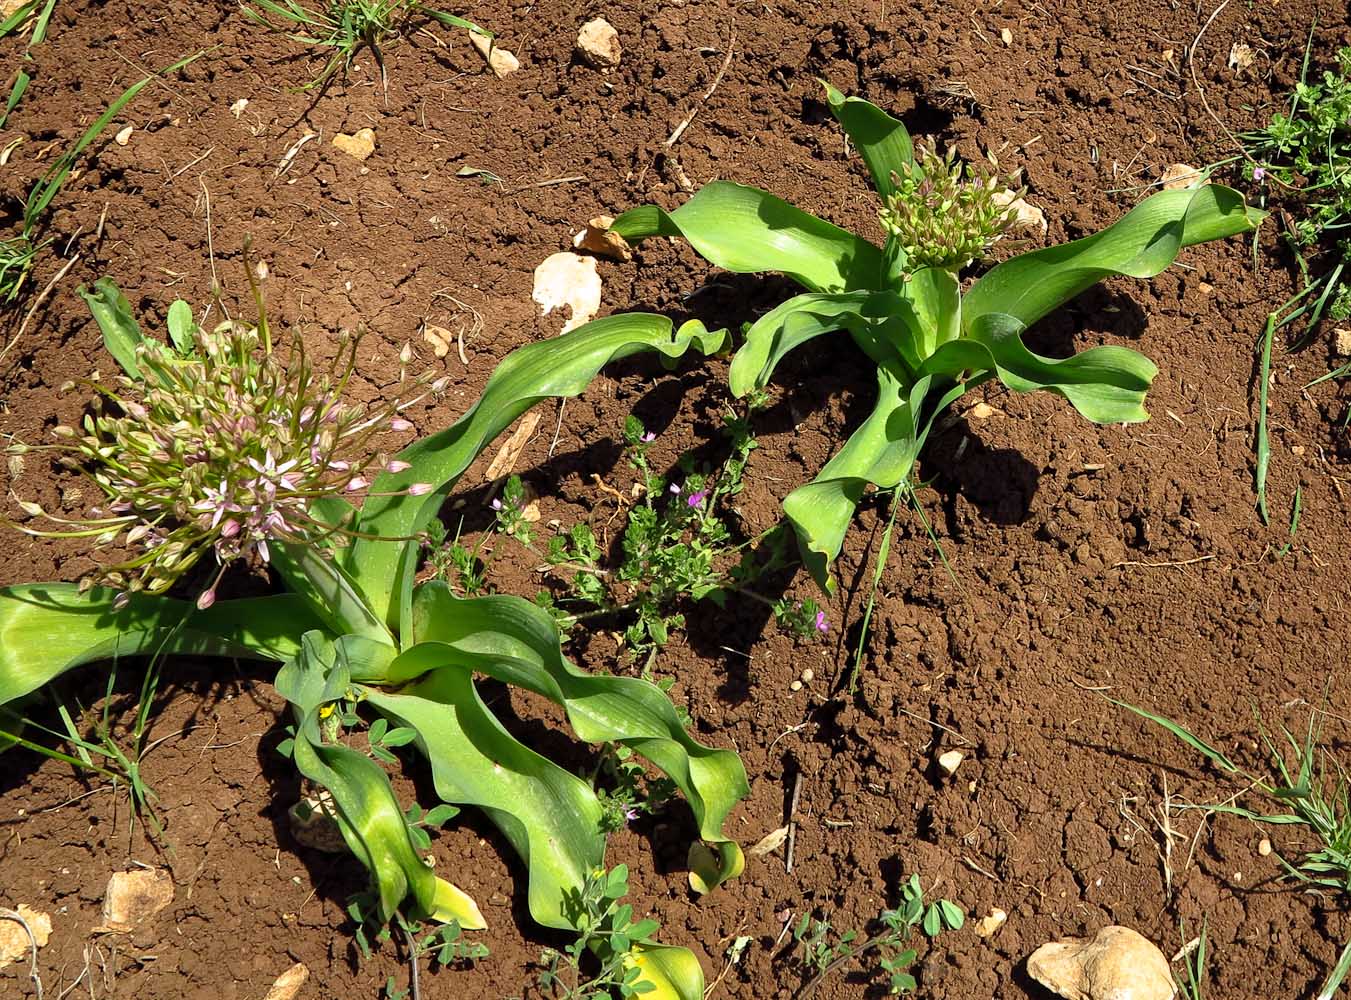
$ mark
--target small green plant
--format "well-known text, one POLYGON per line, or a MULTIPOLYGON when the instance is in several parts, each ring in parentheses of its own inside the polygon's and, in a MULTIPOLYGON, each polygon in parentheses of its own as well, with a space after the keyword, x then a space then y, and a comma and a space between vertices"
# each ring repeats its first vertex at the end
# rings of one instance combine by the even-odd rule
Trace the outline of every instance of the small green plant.
POLYGON ((1185 978, 1174 973, 1174 980, 1178 994, 1185 1000, 1204 1000, 1206 991, 1207 965, 1209 959, 1208 942, 1208 924, 1203 921, 1201 931, 1194 943, 1187 940, 1184 926, 1182 930, 1183 946, 1182 952, 1185 972, 1185 978))
MULTIPOLYGON (((24 209, 18 234, 0 240, 0 303, 11 303, 18 297, 40 253, 52 240, 42 240, 41 230, 49 206, 68 178, 80 156, 102 133, 113 120, 156 76, 150 75, 133 84, 112 102, 70 149, 60 156, 34 184, 24 202, 24 209)), ((203 53, 198 53, 168 67, 156 75, 166 75, 191 63, 203 53)), ((40 22, 44 30, 51 10, 46 10, 40 22)), ((25 74, 21 70, 19 79, 23 80, 25 74)), ((12 92, 11 101, 18 103, 12 92)))
POLYGON ((673 212, 645 205, 617 218, 612 229, 630 242, 660 236, 683 236, 708 262, 737 273, 780 271, 808 289, 751 324, 730 368, 730 387, 738 398, 764 388, 787 353, 817 336, 844 331, 877 367, 878 397, 875 409, 813 481, 791 492, 782 503, 807 565, 820 585, 833 590, 831 569, 857 505, 869 485, 890 490, 910 480, 918 457, 937 416, 966 391, 994 378, 1016 393, 1043 389, 1063 396, 1087 419, 1103 424, 1145 421, 1144 397, 1158 369, 1142 355, 1120 346, 1100 346, 1063 360, 1043 357, 1026 348, 1022 336, 1032 324, 1103 278, 1116 275, 1152 277, 1169 266, 1183 247, 1252 230, 1266 213, 1247 208, 1238 192, 1215 185, 1155 193, 1106 230, 1075 242, 1018 255, 989 269, 963 292, 963 269, 981 260, 1011 226, 1017 193, 993 172, 968 170, 951 155, 917 154, 904 125, 867 101, 847 97, 825 84, 830 107, 866 163, 878 195, 886 240, 881 247, 793 207, 763 190, 724 181, 711 182, 673 212))
POLYGON ((285 33, 292 41, 330 51, 331 55, 321 73, 302 89, 321 87, 340 70, 346 73, 363 47, 370 50, 380 72, 382 84, 388 88, 383 46, 403 35, 416 20, 433 21, 445 27, 465 28, 483 35, 489 34, 466 19, 430 7, 416 0, 331 0, 324 6, 311 7, 296 0, 247 0, 243 7, 246 16, 260 25, 285 33))
POLYGON ((1260 186, 1264 202, 1269 194, 1294 209, 1284 233, 1298 266, 1305 287, 1297 298, 1306 300, 1293 318, 1307 314, 1306 332, 1311 331, 1323 316, 1338 322, 1351 317, 1351 224, 1351 45, 1338 50, 1335 67, 1324 70, 1321 77, 1310 81, 1311 32, 1300 75, 1285 112, 1273 115, 1267 126, 1240 136, 1245 155, 1243 168, 1246 178, 1260 186))
POLYGON ((27 0, 18 4, 0 23, 0 39, 32 27, 23 57, 23 65, 17 72, 3 111, 0 115, 0 129, 4 128, 8 118, 25 94, 32 79, 28 69, 33 60, 32 51, 45 41, 51 19, 57 0, 27 0))
MULTIPOLYGON (((1339 761, 1320 747, 1316 712, 1312 712, 1303 738, 1282 727, 1285 746, 1262 728, 1261 735, 1270 762, 1267 772, 1255 774, 1235 763, 1227 755, 1176 722, 1130 704, 1108 698, 1109 702, 1157 725, 1210 761, 1215 767, 1288 811, 1268 814, 1230 803, 1193 807, 1239 816, 1257 823, 1304 827, 1320 845, 1291 860, 1276 854, 1289 879, 1316 893, 1328 891, 1343 897, 1351 896, 1351 780, 1339 761)), ((1351 944, 1349 940, 1327 978, 1316 1000, 1330 1000, 1351 970, 1351 944)))
POLYGON ((619 902, 629 892, 627 866, 622 864, 607 872, 599 868, 591 873, 570 903, 580 935, 561 952, 549 948, 541 955, 537 984, 543 995, 558 1000, 624 1000, 657 992, 660 986, 649 977, 647 970, 651 963, 640 959, 644 952, 661 947, 654 944, 652 937, 659 929, 659 923, 653 919, 633 920, 633 906, 619 902))
MULTIPOLYGON (((467 931, 485 927, 476 903, 426 864, 427 828, 449 817, 442 805, 481 807, 526 863, 529 913, 547 927, 596 933, 573 903, 605 860, 605 808, 594 786, 513 737, 481 697, 477 684, 483 676, 528 690, 558 706, 581 741, 626 748, 664 772, 690 806, 699 833, 729 870, 741 868, 741 850, 722 832, 726 816, 749 789, 738 756, 694 740, 668 696, 645 679, 588 673, 567 660, 552 616, 522 598, 500 595, 461 598, 441 579, 419 580, 418 553, 448 494, 479 453, 532 406, 546 398, 578 395, 610 360, 650 350, 674 362, 692 349, 713 354, 726 334, 652 315, 617 315, 511 353, 496 367, 477 402, 451 426, 386 456, 374 437, 412 429, 392 403, 359 412, 339 398, 352 373, 350 340, 327 378, 308 366, 298 340, 287 351, 273 344, 260 286, 253 285, 258 318, 214 331, 199 331, 188 306, 170 309, 168 344, 146 337, 116 287, 104 280, 86 298, 125 379, 95 387, 106 411, 57 436, 62 456, 74 460, 104 492, 103 527, 136 553, 131 564, 112 561, 95 583, 34 583, 0 589, 0 718, 12 719, 14 705, 78 665, 143 654, 239 657, 279 663, 274 687, 288 703, 293 724, 281 748, 303 777, 328 795, 325 807, 351 854, 370 872, 371 889, 357 927, 437 923, 467 931), (400 747, 415 750, 429 763, 437 802, 428 812, 400 804, 385 767, 400 764, 400 747), (222 572, 245 561, 273 575, 280 588, 261 598, 216 599, 222 572), (220 563, 193 578, 197 562, 220 563)), ((633 945, 624 981, 653 983, 653 1000, 680 1000, 703 991, 702 971, 687 949, 633 945)), ((438 949, 460 941, 435 931, 438 949)), ((7 730, 0 741, 23 741, 7 730)))
MULTIPOLYGON (((624 437, 628 462, 638 477, 630 494, 642 498, 625 511, 620 562, 610 569, 604 565, 607 555, 589 524, 579 522, 551 536, 543 548, 537 547, 534 526, 523 516, 529 498, 519 475, 507 479, 500 497, 492 501, 496 533, 513 539, 552 568, 564 582, 564 593, 541 592, 535 602, 552 613, 565 631, 598 617, 617 617, 628 622, 621 636, 633 655, 652 657, 686 621, 677 609, 681 602, 710 600, 721 606, 733 591, 770 606, 780 626, 805 638, 821 638, 830 628, 824 611, 812 599, 771 601, 751 589, 761 577, 788 565, 780 532, 746 541, 736 542, 734 499, 742 491, 747 458, 757 445, 746 418, 730 413, 724 417, 729 449, 718 468, 699 467, 690 454, 681 455, 673 479, 655 473, 646 454, 657 436, 631 415, 625 420, 624 437), (755 543, 762 543, 767 555, 750 550, 755 543)), ((444 530, 430 533, 431 559, 437 573, 467 595, 485 589, 484 538, 471 551, 457 540, 448 544, 444 530)))
POLYGON ((855 929, 836 935, 829 921, 805 912, 793 931, 799 959, 804 969, 813 975, 796 995, 801 1000, 811 996, 825 979, 851 960, 858 960, 870 952, 879 952, 878 965, 888 976, 888 995, 902 995, 912 993, 918 985, 909 970, 917 956, 917 951, 907 945, 918 926, 928 938, 936 938, 944 929, 959 930, 965 923, 964 911, 949 900, 941 899, 925 905, 919 876, 913 873, 901 889, 901 905, 895 909, 883 911, 877 920, 881 927, 867 939, 855 929))

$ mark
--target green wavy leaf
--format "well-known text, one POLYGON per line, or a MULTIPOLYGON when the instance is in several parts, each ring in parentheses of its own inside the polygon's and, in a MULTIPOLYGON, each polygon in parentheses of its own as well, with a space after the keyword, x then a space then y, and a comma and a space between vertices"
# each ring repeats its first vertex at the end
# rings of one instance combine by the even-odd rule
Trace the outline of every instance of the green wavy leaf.
POLYGON ((1056 393, 1068 400, 1083 417, 1100 424, 1141 422, 1149 418, 1143 403, 1158 369, 1148 358, 1128 348, 1110 345, 1093 348, 1060 360, 1045 358, 1027 350, 1016 330, 1021 328, 1015 317, 987 314, 977 326, 982 340, 964 339, 951 341, 941 346, 922 367, 922 373, 954 376, 963 371, 995 371, 1002 384, 1017 392, 1029 392, 1040 389, 1056 393), (1007 332, 1002 335, 985 333, 1001 323, 1007 332))
POLYGON ((410 835, 404 814, 384 770, 369 757, 345 746, 324 741, 320 726, 320 710, 344 697, 350 685, 350 673, 339 645, 317 630, 303 634, 300 651, 279 670, 274 686, 291 703, 296 721, 293 760, 302 774, 331 793, 339 828, 348 847, 370 874, 378 902, 378 918, 386 923, 410 896, 412 917, 446 921, 456 918, 465 929, 480 929, 484 923, 467 896, 435 875, 420 857, 410 835))
POLYGON ((610 229, 632 242, 659 235, 684 237, 708 262, 736 273, 779 271, 793 278, 812 292, 838 292, 877 286, 882 260, 881 251, 874 245, 830 223, 809 214, 760 189, 717 180, 705 186, 680 207, 669 213, 650 205, 631 210, 617 218, 610 229))
POLYGON ((903 123, 889 115, 874 104, 858 97, 847 97, 825 80, 820 80, 826 92, 828 103, 834 115, 849 136, 868 168, 876 191, 884 196, 894 192, 893 173, 899 174, 904 166, 913 163, 913 142, 903 123))
POLYGON ((999 264, 975 282, 963 299, 963 325, 970 336, 988 314, 1006 314, 1026 327, 1107 276, 1121 275, 1142 278, 1156 276, 1173 263, 1180 248, 1249 231, 1259 224, 1267 213, 1246 206, 1242 194, 1223 186, 1207 184, 1198 188, 1159 192, 1144 200, 1115 223, 1097 234, 1069 243, 1021 255, 999 264))
POLYGON ((509 840, 527 867, 529 909, 536 922, 555 928, 574 927, 566 914, 565 899, 581 890, 588 872, 604 865, 605 840, 601 827, 601 806, 588 784, 515 740, 483 704, 466 667, 446 663, 454 652, 438 642, 428 652, 440 662, 419 681, 395 692, 366 689, 366 700, 381 712, 418 732, 416 745, 429 761, 437 794, 444 802, 476 806, 484 811, 509 840))
MULTIPOLYGON (((723 842, 730 839, 721 829, 731 808, 749 792, 744 770, 736 753, 703 746, 688 735, 668 697, 654 685, 641 679, 587 674, 563 657, 555 622, 537 606, 516 597, 500 596, 459 599, 441 582, 420 585, 413 600, 412 627, 415 646, 395 659, 388 669, 387 683, 402 683, 435 668, 437 663, 454 663, 539 694, 562 706, 577 737, 589 743, 615 742, 629 746, 667 774, 688 801, 704 841, 723 842), (433 653, 434 643, 445 648, 444 658, 433 653)), ((382 678, 356 678, 365 682, 382 678)))
POLYGON ((675 331, 669 318, 635 313, 595 321, 559 337, 528 345, 509 354, 495 369, 476 404, 448 429, 417 441, 397 456, 412 466, 405 472, 378 476, 356 523, 361 531, 380 538, 356 538, 339 558, 378 619, 395 629, 407 616, 417 555, 416 543, 388 540, 415 536, 434 517, 452 486, 483 449, 525 411, 545 398, 579 395, 606 363, 643 351, 654 351, 676 360, 693 346, 707 355, 721 348, 726 331, 709 332, 698 322, 688 322, 675 331), (407 488, 418 482, 433 484, 430 496, 407 496, 407 488))
POLYGON ((223 601, 202 612, 189 602, 148 595, 131 595, 124 608, 114 609, 117 591, 96 587, 82 594, 75 584, 37 583, 0 589, 0 705, 24 696, 68 670, 90 662, 131 656, 169 654, 225 656, 283 661, 297 653, 300 632, 319 624, 301 600, 291 595, 223 601))
POLYGON ((805 564, 821 588, 833 593, 836 585, 830 574, 830 564, 837 557, 856 507, 869 483, 885 490, 897 486, 908 476, 926 440, 933 418, 972 385, 966 382, 942 391, 931 376, 922 377, 910 388, 885 369, 879 368, 879 395, 874 410, 812 481, 794 490, 783 501, 784 510, 797 535, 805 564))

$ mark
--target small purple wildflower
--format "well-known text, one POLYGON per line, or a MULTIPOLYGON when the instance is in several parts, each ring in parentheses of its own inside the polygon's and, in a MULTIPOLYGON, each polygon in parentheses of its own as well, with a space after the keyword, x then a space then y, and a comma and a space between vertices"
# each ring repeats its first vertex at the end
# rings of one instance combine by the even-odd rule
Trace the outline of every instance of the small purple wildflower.
POLYGON ((637 819, 640 814, 636 807, 630 805, 625 807, 623 814, 626 821, 631 823, 637 819))
POLYGON ((668 490, 672 495, 678 495, 682 491, 682 487, 674 482, 669 485, 668 490))
POLYGON ((709 491, 705 489, 690 495, 687 500, 688 506, 695 508, 701 507, 708 495, 709 491))
POLYGON ((824 634, 828 631, 829 625, 824 610, 818 610, 815 617, 815 628, 819 633, 824 634))
POLYGON ((648 431, 640 439, 642 443, 650 443, 655 440, 657 436, 655 432, 648 431))
POLYGON ((1258 166, 1253 169, 1253 180, 1259 182, 1263 181, 1266 175, 1266 168, 1258 166))

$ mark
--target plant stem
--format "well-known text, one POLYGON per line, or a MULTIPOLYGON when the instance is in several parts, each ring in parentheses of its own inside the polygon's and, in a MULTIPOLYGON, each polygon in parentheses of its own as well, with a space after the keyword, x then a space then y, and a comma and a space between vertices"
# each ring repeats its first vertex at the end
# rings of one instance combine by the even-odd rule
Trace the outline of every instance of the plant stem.
POLYGON ((795 1000, 807 1000, 824 980, 845 963, 860 956, 866 952, 883 945, 897 943, 895 932, 889 930, 868 939, 859 947, 839 956, 823 969, 796 994, 795 1000))

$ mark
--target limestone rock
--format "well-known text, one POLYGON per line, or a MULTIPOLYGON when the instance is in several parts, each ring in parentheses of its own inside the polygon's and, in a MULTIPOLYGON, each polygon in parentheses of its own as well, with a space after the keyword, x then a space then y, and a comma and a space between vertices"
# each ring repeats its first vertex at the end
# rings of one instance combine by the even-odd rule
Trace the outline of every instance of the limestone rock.
POLYGON ((1039 983, 1067 1000, 1171 1000, 1176 993, 1168 962, 1160 950, 1137 932, 1122 926, 1107 926, 1090 940, 1073 940, 1049 943, 1037 949, 1027 961, 1027 973, 1039 983))
POLYGON ((103 903, 103 924, 95 930, 103 932, 124 933, 132 931, 144 924, 172 902, 175 893, 172 878, 168 871, 147 868, 114 873, 108 882, 103 903))
POLYGON ((50 915, 30 908, 27 904, 19 904, 15 910, 22 922, 11 917, 0 915, 0 969, 14 962, 28 959, 35 944, 39 948, 46 945, 50 937, 52 926, 50 915))
POLYGON ((349 135, 340 133, 334 136, 332 143, 339 150, 359 160, 365 160, 373 154, 376 146, 376 135, 373 129, 368 127, 357 130, 354 134, 349 135))
POLYGON ((487 62, 493 73, 500 79, 504 78, 520 69, 520 63, 517 57, 511 52, 497 45, 495 40, 477 32, 470 32, 470 41, 487 62))
POLYGON ((616 29, 603 18, 597 17, 587 22, 581 27, 576 41, 575 50, 579 58, 589 66, 602 70, 617 67, 620 63, 622 56, 622 49, 616 29))

